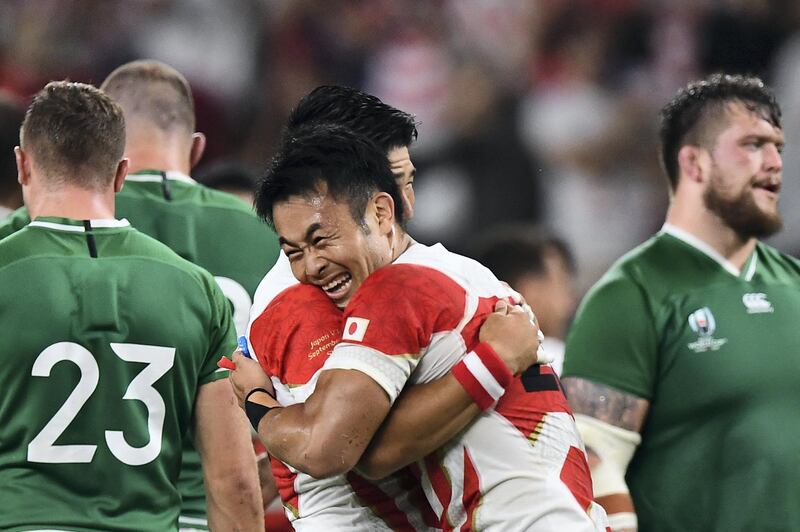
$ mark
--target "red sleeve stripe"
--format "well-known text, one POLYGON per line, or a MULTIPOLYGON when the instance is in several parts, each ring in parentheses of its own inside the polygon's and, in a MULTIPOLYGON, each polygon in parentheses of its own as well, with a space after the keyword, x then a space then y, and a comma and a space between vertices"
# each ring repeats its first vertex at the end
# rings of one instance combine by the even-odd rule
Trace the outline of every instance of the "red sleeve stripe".
POLYGON ((473 399, 481 410, 488 410, 504 393, 506 388, 511 381, 512 375, 488 344, 479 344, 474 351, 469 352, 462 360, 453 367, 452 371, 454 376, 473 399))

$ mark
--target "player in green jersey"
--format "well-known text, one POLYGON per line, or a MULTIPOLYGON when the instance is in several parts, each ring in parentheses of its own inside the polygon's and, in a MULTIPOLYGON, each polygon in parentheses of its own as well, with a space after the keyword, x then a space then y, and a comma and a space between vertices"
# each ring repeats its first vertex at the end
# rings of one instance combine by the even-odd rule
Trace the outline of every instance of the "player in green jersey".
POLYGON ((637 529, 651 531, 685 531, 800 530, 800 419, 797 415, 800 393, 796 380, 800 370, 800 263, 758 241, 782 227, 777 204, 781 184, 783 136, 778 103, 759 78, 716 75, 685 86, 661 112, 661 158, 670 183, 671 204, 662 231, 618 261, 584 298, 568 337, 563 383, 577 415, 587 447, 593 448, 595 494, 611 515, 614 531, 637 529))
MULTIPOLYGON (((100 87, 121 106, 126 118, 125 156, 129 158, 129 172, 123 188, 116 197, 116 215, 128 219, 134 227, 166 244, 180 255, 212 273, 231 305, 237 332, 243 333, 256 287, 264 274, 275 263, 279 249, 276 236, 253 212, 252 207, 232 195, 208 188, 194 181, 188 174, 201 157, 205 146, 205 136, 195 131, 195 116, 191 89, 186 79, 174 69, 158 61, 135 61, 121 66, 108 76, 100 87), (231 260, 240 250, 244 250, 247 260, 231 260)), ((183 504, 182 523, 189 528, 206 529, 205 494, 199 456, 192 445, 191 439, 187 439, 179 486, 183 504)), ((30 220, 24 208, 15 212, 0 229, 0 238, 24 226, 30 220)), ((267 499, 274 498, 274 494, 266 494, 267 499)))
POLYGON ((3 429, 0 441, 0 530, 176 530, 181 502, 177 487, 182 442, 191 428, 202 452, 211 502, 209 517, 217 529, 257 529, 263 521, 254 468, 242 467, 241 453, 253 452, 246 439, 243 448, 230 447, 228 434, 247 430, 247 422, 236 407, 230 387, 214 363, 236 343, 228 304, 211 276, 155 240, 131 228, 127 221, 114 219, 114 193, 122 187, 128 161, 122 158, 125 134, 122 110, 100 90, 78 83, 56 82, 48 84, 35 98, 25 117, 16 154, 19 179, 33 222, 0 243, 0 322, 5 333, 0 336, 0 351, 5 369, 0 375, 0 419, 3 429))

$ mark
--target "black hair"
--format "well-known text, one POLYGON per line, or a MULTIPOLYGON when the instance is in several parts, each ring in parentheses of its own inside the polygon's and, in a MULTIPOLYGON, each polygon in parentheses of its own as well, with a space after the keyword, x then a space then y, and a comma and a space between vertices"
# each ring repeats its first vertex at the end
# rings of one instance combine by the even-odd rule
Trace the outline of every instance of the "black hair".
POLYGON ((386 152, 394 148, 407 147, 418 137, 417 126, 414 116, 386 104, 376 97, 353 88, 341 86, 326 85, 318 87, 302 98, 291 114, 285 129, 285 135, 291 135, 292 130, 314 122, 328 122, 344 126, 357 133, 366 137, 386 152))
POLYGON ((727 109, 727 104, 734 102, 742 103, 751 111, 760 114, 774 126, 781 129, 781 111, 773 92, 757 77, 716 73, 702 80, 695 81, 678 91, 674 98, 663 107, 660 113, 661 162, 669 180, 672 190, 676 189, 678 177, 678 153, 681 147, 687 144, 700 144, 709 126, 718 122, 727 109))
POLYGON ((568 272, 574 274, 576 270, 574 257, 568 245, 560 238, 538 227, 511 225, 493 227, 477 237, 471 256, 492 271, 496 277, 514 286, 526 275, 540 276, 547 274, 546 258, 548 253, 556 252, 562 260, 568 272))
POLYGON ((320 191, 320 184, 326 184, 328 193, 336 200, 348 202, 354 220, 362 224, 367 203, 373 194, 379 191, 388 193, 395 203, 395 219, 402 224, 403 220, 402 198, 390 167, 386 152, 369 139, 343 126, 331 123, 311 123, 305 126, 296 128, 284 138, 282 146, 259 183, 256 195, 255 204, 258 215, 274 228, 273 213, 274 205, 291 197, 312 195, 320 191))

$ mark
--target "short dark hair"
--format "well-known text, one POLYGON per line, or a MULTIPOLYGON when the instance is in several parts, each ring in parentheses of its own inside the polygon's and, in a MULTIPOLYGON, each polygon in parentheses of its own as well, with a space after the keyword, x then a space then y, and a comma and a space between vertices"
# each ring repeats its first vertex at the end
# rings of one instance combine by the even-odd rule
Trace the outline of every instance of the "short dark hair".
POLYGON ((122 109, 104 93, 91 85, 65 81, 49 82, 36 96, 27 111, 21 128, 20 141, 22 148, 35 156, 36 161, 48 178, 91 189, 105 188, 113 179, 117 166, 123 155, 125 143, 125 125, 122 109))
POLYGON ((167 64, 153 60, 137 60, 125 64, 117 68, 105 79, 100 88, 119 103, 129 117, 129 121, 134 118, 144 119, 161 130, 168 131, 179 128, 183 131, 193 132, 195 128, 195 114, 194 101, 190 85, 182 74, 167 64))
POLYGON ((256 194, 255 204, 258 215, 274 228, 273 213, 274 205, 293 196, 305 196, 318 192, 320 184, 326 184, 328 193, 336 200, 348 202, 354 220, 362 224, 367 203, 372 195, 379 191, 388 193, 394 199, 396 220, 403 223, 402 199, 388 161, 387 154, 366 137, 337 124, 329 123, 312 123, 295 129, 285 138, 279 151, 273 158, 267 171, 260 181, 256 194))
POLYGON ((328 122, 338 124, 366 137, 386 152, 392 149, 409 146, 418 136, 417 124, 413 115, 397 109, 383 102, 379 98, 350 87, 329 85, 318 87, 302 98, 291 114, 285 130, 289 134, 295 129, 313 122, 328 122))
POLYGON ((568 245, 560 238, 538 227, 514 225, 505 225, 492 228, 477 237, 470 256, 491 270, 497 278, 509 283, 513 287, 526 275, 540 276, 547 274, 546 257, 549 252, 557 253, 570 273, 574 274, 576 270, 574 257, 568 245))
POLYGON ((773 92, 757 77, 716 73, 702 80, 693 81, 679 91, 674 98, 663 107, 660 113, 661 162, 669 180, 672 190, 676 189, 678 177, 678 153, 681 147, 687 144, 702 145, 710 127, 720 121, 727 109, 727 104, 738 102, 743 104, 750 110, 761 114, 776 127, 781 128, 781 111, 773 92))
POLYGON ((25 106, 11 95, 0 91, 0 206, 6 200, 11 200, 18 205, 22 205, 21 189, 17 180, 17 172, 13 148, 19 143, 21 125, 25 115, 25 106))

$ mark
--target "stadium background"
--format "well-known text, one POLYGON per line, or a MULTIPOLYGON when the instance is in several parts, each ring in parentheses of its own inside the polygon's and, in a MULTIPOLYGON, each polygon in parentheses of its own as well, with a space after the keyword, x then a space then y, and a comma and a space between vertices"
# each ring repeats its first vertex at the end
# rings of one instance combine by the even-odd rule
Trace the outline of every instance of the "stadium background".
POLYGON ((169 62, 187 76, 195 91, 200 130, 209 136, 209 149, 196 174, 223 162, 234 162, 257 174, 268 158, 287 112, 303 93, 322 83, 345 84, 365 89, 393 105, 416 114, 421 123, 419 140, 412 152, 418 168, 416 217, 410 229, 422 242, 442 241, 455 250, 465 250, 476 233, 500 222, 518 221, 542 224, 564 237, 577 255, 580 291, 591 285, 615 258, 660 227, 668 198, 656 158, 656 118, 659 107, 688 79, 719 70, 760 74, 776 88, 784 110, 786 149, 782 207, 788 227, 773 242, 790 253, 800 252, 800 151, 795 148, 800 122, 800 3, 788 0, 302 0, 5 0, 0 3, 0 87, 26 100, 52 78, 98 83, 116 66, 133 58, 150 57, 169 62))

